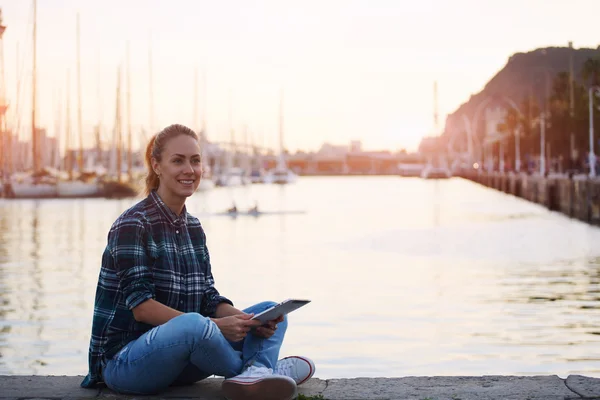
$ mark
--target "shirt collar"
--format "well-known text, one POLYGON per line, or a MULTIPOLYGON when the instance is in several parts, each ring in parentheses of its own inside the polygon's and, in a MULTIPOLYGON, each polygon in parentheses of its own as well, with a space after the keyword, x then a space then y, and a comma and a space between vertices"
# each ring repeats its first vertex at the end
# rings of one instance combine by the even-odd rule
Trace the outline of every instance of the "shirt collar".
POLYGON ((185 204, 180 215, 175 214, 164 202, 156 192, 154 189, 150 194, 149 197, 151 201, 160 212, 163 217, 171 223, 175 225, 187 224, 187 210, 185 204))

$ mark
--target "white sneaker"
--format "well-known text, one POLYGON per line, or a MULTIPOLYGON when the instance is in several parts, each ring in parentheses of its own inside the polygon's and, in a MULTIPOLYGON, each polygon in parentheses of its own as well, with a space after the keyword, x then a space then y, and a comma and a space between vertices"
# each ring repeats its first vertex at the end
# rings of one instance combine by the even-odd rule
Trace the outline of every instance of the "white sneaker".
POLYGON ((305 357, 295 356, 291 356, 282 359, 277 362, 275 369, 274 374, 286 376, 292 378, 298 386, 305 382, 313 376, 315 372, 315 365, 313 361, 305 357))
POLYGON ((252 366, 248 366, 241 374, 231 378, 225 379, 222 384, 222 391, 227 400, 289 400, 294 399, 297 395, 297 389, 295 381, 291 377, 273 374, 272 369, 264 367, 252 366))

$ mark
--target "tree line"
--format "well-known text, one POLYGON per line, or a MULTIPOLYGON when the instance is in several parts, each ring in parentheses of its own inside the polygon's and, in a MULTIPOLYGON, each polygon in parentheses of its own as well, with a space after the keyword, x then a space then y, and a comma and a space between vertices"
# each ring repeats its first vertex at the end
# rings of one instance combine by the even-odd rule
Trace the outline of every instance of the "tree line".
MULTIPOLYGON (((516 158, 515 133, 519 133, 520 147, 520 157, 523 163, 530 158, 539 157, 541 145, 540 141, 542 116, 544 116, 545 128, 546 158, 556 160, 562 160, 563 167, 581 167, 589 152, 589 97, 588 90, 591 85, 600 88, 600 58, 590 58, 584 63, 581 72, 582 81, 573 79, 571 88, 571 78, 569 72, 561 72, 550 79, 546 76, 541 85, 548 85, 541 92, 548 94, 543 96, 535 96, 532 91, 520 99, 519 110, 509 108, 503 123, 498 125, 498 130, 505 134, 504 145, 504 156, 509 165, 513 165, 516 158), (570 153, 573 147, 574 154, 570 153)), ((594 99, 594 131, 595 151, 599 151, 598 140, 600 133, 600 96, 596 95, 594 99)), ((498 157, 500 142, 493 144, 492 152, 498 157)))

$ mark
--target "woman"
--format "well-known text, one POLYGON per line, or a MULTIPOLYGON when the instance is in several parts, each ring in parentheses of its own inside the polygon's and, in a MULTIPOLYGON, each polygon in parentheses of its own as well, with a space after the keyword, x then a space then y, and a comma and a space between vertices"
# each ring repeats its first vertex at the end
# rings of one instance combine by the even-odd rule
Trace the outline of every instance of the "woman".
POLYGON ((264 325, 250 318, 274 304, 270 302, 261 303, 242 311, 235 308, 230 300, 220 295, 214 285, 205 234, 198 219, 187 214, 184 201, 196 191, 202 175, 200 149, 197 134, 183 125, 171 125, 152 138, 146 149, 148 172, 146 179, 146 198, 123 213, 113 224, 108 235, 108 243, 103 254, 96 295, 89 354, 89 373, 81 385, 90 388, 102 381, 114 391, 126 394, 151 394, 159 392, 171 385, 191 384, 212 375, 225 377, 221 388, 228 399, 268 399, 277 400, 292 399, 297 393, 296 385, 304 382, 314 374, 314 363, 303 357, 290 357, 277 361, 279 352, 287 326, 287 320, 282 317, 264 325))

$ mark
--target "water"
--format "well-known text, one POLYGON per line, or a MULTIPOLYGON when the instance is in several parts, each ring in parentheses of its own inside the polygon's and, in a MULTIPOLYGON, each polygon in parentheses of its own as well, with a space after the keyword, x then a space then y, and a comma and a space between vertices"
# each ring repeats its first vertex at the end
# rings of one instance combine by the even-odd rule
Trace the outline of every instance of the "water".
MULTIPOLYGON (((574 373, 600 377, 600 246, 600 230, 516 198, 458 179, 437 182, 393 177, 302 178, 292 186, 255 186, 250 188, 222 189, 194 195, 188 202, 188 211, 200 217, 206 230, 217 288, 241 308, 263 300, 282 300, 289 297, 311 298, 314 302, 290 315, 290 327, 281 355, 304 354, 316 360, 318 378, 421 375, 556 374, 562 377, 574 373), (233 218, 213 215, 230 206, 234 198, 240 208, 251 207, 256 199, 262 211, 294 210, 306 213, 233 218)), ((0 201, 0 374, 86 374, 87 352, 95 287, 107 232, 114 219, 136 200, 88 200, 0 201)))

